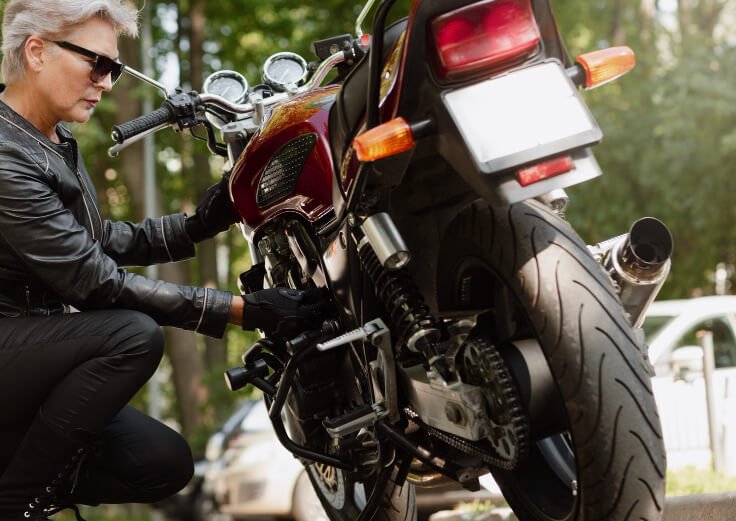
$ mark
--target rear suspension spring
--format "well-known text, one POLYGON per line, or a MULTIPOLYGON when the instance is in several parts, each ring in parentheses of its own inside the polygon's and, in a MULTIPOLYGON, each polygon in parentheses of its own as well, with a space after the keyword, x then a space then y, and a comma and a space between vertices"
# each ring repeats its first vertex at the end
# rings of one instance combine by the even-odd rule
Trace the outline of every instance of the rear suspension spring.
POLYGON ((382 266, 370 244, 364 242, 359 248, 359 259, 374 286, 376 294, 388 312, 392 326, 398 334, 399 345, 405 345, 411 350, 420 352, 426 357, 430 365, 436 369, 445 380, 453 379, 448 365, 437 349, 441 334, 437 321, 432 315, 416 285, 409 274, 405 269, 389 271, 382 266))

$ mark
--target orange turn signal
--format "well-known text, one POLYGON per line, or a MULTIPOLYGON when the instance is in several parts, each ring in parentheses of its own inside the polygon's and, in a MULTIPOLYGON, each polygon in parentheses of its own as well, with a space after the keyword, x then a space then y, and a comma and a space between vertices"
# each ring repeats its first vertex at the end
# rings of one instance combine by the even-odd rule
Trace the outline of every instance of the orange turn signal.
POLYGON ((362 162, 369 162, 398 154, 409 150, 414 147, 415 143, 414 136, 410 125, 403 118, 399 117, 371 129, 361 134, 354 139, 353 143, 358 159, 362 162))
POLYGON ((602 85, 620 77, 634 68, 636 64, 636 58, 632 49, 625 46, 620 46, 599 50, 584 54, 576 58, 576 62, 581 65, 585 72, 585 85, 586 89, 591 89, 602 85))

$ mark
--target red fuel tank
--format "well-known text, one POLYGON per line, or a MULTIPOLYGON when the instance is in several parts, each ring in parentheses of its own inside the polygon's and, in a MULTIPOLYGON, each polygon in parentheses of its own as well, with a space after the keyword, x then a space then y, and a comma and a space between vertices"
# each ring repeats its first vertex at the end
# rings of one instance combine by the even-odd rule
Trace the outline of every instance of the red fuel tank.
POLYGON ((332 210, 333 163, 328 134, 328 116, 340 86, 329 86, 296 97, 274 109, 264 126, 253 137, 233 169, 231 191, 235 205, 247 225, 254 230, 278 215, 294 211, 310 222, 316 221, 332 210))

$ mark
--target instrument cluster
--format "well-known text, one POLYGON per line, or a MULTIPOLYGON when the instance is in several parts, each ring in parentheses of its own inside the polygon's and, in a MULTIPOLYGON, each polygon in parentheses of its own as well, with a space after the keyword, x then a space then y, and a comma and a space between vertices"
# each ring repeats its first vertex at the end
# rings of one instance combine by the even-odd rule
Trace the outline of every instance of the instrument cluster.
POLYGON ((305 83, 308 73, 308 66, 306 60, 299 55, 291 52, 280 52, 269 57, 264 64, 262 74, 263 85, 256 85, 251 89, 247 80, 242 74, 231 70, 220 70, 210 75, 205 81, 203 88, 204 93, 218 95, 233 103, 239 104, 246 103, 252 95, 257 94, 261 97, 268 97, 274 92, 291 92, 305 83))

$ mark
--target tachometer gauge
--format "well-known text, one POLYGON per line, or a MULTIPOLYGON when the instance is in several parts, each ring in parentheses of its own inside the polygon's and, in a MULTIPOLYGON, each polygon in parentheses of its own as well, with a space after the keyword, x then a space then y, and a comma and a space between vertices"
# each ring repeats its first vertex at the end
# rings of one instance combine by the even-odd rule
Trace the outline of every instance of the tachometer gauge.
POLYGON ((214 73, 205 80, 203 87, 203 91, 208 94, 212 94, 220 96, 233 103, 244 103, 248 96, 248 82, 240 73, 229 70, 222 70, 214 73))
POLYGON ((307 63, 302 57, 294 53, 288 52, 281 52, 272 56, 265 62, 263 72, 263 78, 264 82, 279 91, 286 91, 289 85, 300 86, 304 81, 307 74, 307 63))

